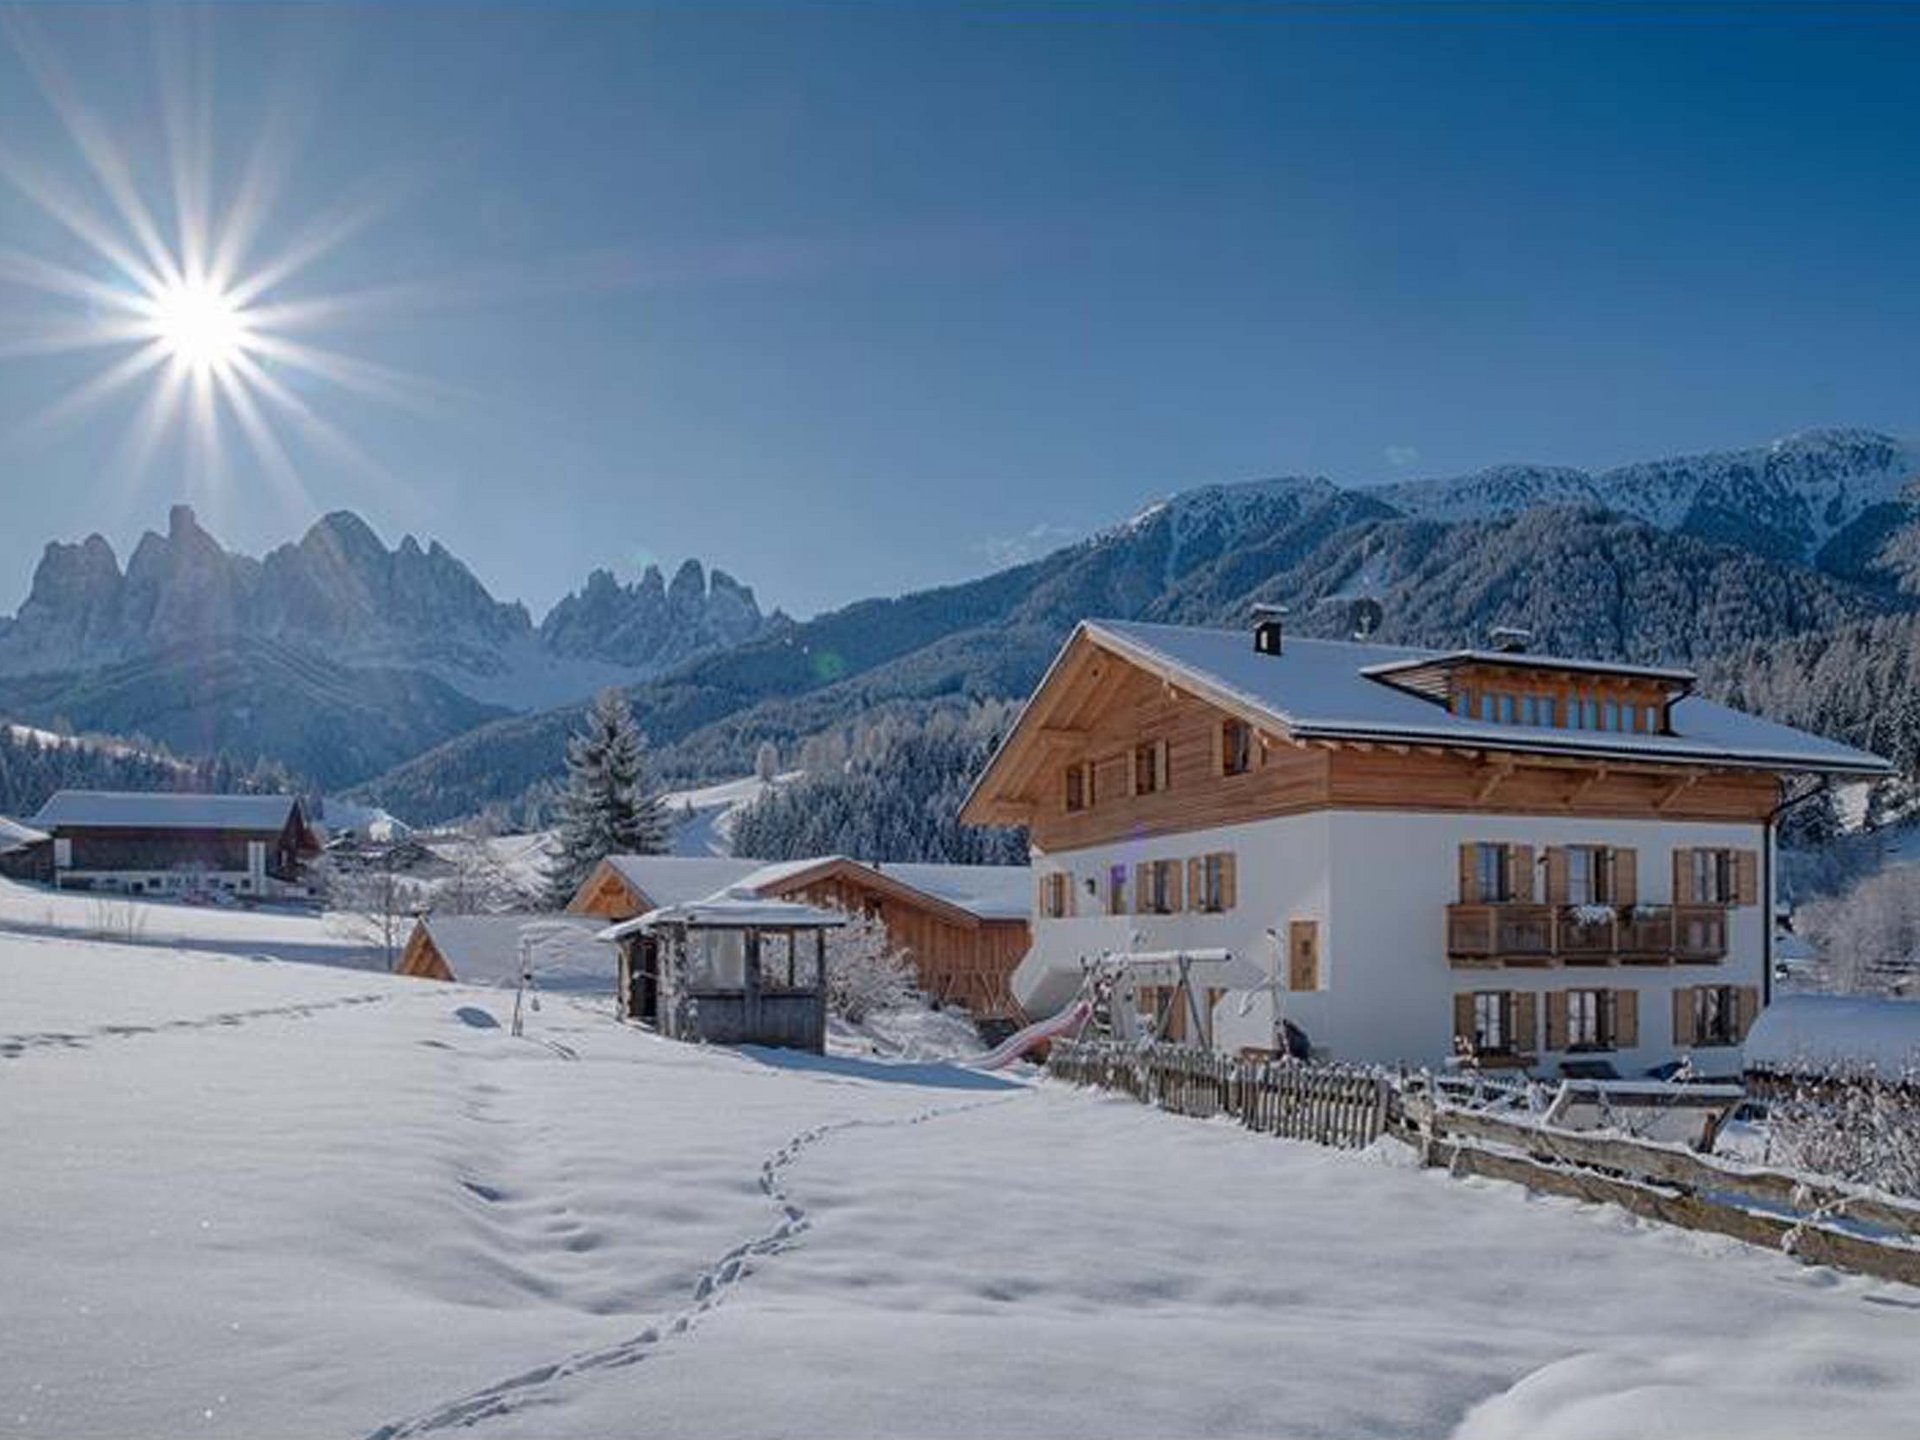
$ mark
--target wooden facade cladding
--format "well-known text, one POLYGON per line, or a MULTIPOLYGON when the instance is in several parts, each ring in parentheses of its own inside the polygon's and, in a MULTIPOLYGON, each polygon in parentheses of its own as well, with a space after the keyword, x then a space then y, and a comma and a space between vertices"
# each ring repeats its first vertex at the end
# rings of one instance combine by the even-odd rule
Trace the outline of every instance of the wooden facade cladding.
POLYGON ((1698 822, 1764 822, 1783 794, 1781 776, 1763 770, 1719 770, 1693 763, 1533 755, 1506 751, 1481 741, 1468 746, 1295 740, 1270 716, 1205 699, 1082 636, 1071 644, 962 814, 968 824, 1024 824, 1042 852, 1070 851, 1130 839, 1169 835, 1324 809, 1543 815, 1698 822), (1166 785, 1152 794, 1134 794, 1130 780, 1136 748, 1149 743, 1165 744, 1166 785), (1253 740, 1246 772, 1227 774, 1221 756, 1229 718, 1251 727, 1253 740), (1087 804, 1068 809, 1066 773, 1075 766, 1092 780, 1087 804))
POLYGON ((591 915, 617 921, 635 917, 654 907, 647 897, 639 893, 613 865, 603 861, 589 874, 566 907, 568 913, 591 915))
POLYGON ((454 974, 432 939, 425 923, 416 923, 403 950, 395 970, 397 975, 451 982, 454 978, 454 974))

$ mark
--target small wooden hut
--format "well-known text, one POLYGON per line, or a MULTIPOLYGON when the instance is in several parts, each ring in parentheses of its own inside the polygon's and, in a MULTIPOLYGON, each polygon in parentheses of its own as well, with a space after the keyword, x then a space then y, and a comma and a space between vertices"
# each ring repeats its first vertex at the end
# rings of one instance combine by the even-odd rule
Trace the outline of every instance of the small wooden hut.
POLYGON ((842 914, 812 906, 729 891, 705 899, 661 907, 601 932, 619 947, 617 1002, 621 1017, 649 1025, 668 1038, 723 1044, 753 1044, 824 1052, 827 1014, 826 931, 846 922, 842 914))

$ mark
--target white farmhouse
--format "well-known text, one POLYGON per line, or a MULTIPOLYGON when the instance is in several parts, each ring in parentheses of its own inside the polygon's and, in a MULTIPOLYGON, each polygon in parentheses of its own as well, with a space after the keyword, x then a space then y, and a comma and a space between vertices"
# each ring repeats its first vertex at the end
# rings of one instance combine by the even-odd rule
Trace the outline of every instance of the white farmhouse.
POLYGON ((1772 832, 1794 776, 1886 774, 1880 758, 1691 696, 1691 673, 1491 650, 1442 652, 1284 637, 1278 618, 1264 615, 1251 632, 1088 620, 1077 627, 968 799, 966 822, 1029 827, 1037 886, 1033 944, 1013 976, 1014 997, 1034 1016, 1071 1003, 1090 963, 1222 952, 1270 977, 1257 989, 1206 988, 1206 968, 1192 971, 1199 1004, 1172 1010, 1157 985, 1133 985, 1132 1002, 1173 1037, 1222 1049, 1300 1047, 1330 1059, 1436 1065, 1458 1058, 1545 1074, 1637 1075, 1688 1056, 1699 1074, 1737 1074, 1743 1036, 1769 998, 1772 832))

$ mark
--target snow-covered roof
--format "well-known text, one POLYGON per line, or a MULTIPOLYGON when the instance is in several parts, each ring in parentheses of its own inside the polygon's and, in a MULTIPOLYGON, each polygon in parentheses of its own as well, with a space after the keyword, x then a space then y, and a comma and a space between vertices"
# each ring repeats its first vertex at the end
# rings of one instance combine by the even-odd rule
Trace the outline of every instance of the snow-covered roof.
POLYGON ((846 917, 839 912, 797 902, 764 898, 744 887, 735 887, 702 899, 662 907, 598 931, 596 938, 603 941, 617 940, 634 933, 672 924, 701 929, 751 928, 758 929, 826 929, 846 924, 846 917))
POLYGON ((702 899, 739 882, 765 864, 760 861, 727 857, 655 855, 613 855, 606 862, 634 888, 657 907, 702 899))
POLYGON ((1024 866, 984 866, 926 863, 863 862, 839 854, 773 862, 722 857, 654 856, 610 856, 608 864, 656 906, 683 904, 733 887, 763 895, 773 894, 798 877, 828 867, 846 865, 888 879, 985 920, 1026 919, 1030 909, 1031 872, 1024 866))
MULTIPOLYGON (((1094 641, 1154 671, 1179 674, 1186 685, 1230 707, 1261 712, 1302 738, 1360 739, 1482 746, 1496 750, 1685 762, 1800 772, 1884 774, 1892 767, 1878 756, 1694 696, 1678 700, 1668 710, 1673 734, 1579 730, 1483 721, 1460 715, 1378 678, 1382 668, 1438 660, 1452 652, 1288 637, 1279 656, 1256 652, 1246 631, 1089 619, 1080 627, 1094 641)), ((1487 652, 1489 663, 1509 658, 1487 652)))
POLYGON ((1752 1026, 1743 1045, 1747 1066, 1780 1071, 1852 1070, 1870 1067, 1884 1078, 1894 1078, 1909 1070, 1920 1070, 1920 1001, 1887 998, 1799 994, 1776 997, 1752 1026))
POLYGON ((75 828, 214 829, 277 833, 284 828, 297 799, 287 795, 251 795, 61 790, 52 796, 33 819, 33 826, 46 831, 75 828))
POLYGON ((545 989, 606 990, 613 984, 615 963, 609 951, 594 939, 601 922, 595 917, 550 914, 430 915, 418 921, 459 982, 480 985, 517 985, 522 941, 530 943, 536 985, 545 989))
POLYGON ((0 815, 0 855, 45 841, 49 838, 46 833, 0 815))
POLYGON ((1032 872, 1029 867, 926 863, 887 863, 874 863, 867 867, 970 912, 982 920, 1027 920, 1031 914, 1033 896, 1032 872))

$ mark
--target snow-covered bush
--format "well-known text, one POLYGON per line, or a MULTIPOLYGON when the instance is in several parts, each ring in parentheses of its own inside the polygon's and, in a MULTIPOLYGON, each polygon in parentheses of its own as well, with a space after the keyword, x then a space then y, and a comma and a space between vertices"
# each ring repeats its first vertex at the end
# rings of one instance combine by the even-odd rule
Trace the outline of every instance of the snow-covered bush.
POLYGON ((1769 1159, 1795 1169, 1806 1170, 1904 1196, 1920 1198, 1920 1072, 1909 1071, 1898 1085, 1867 1076, 1804 1085, 1788 1100, 1773 1103, 1768 1110, 1769 1159))
POLYGON ((1808 902, 1795 916, 1795 926, 1813 947, 1820 962, 1820 977, 1824 988, 1838 994, 1874 994, 1894 991, 1920 974, 1920 883, 1911 867, 1895 864, 1868 876, 1840 896, 1808 902))
POLYGON ((915 975, 909 960, 893 946, 881 921, 867 914, 853 914, 845 925, 828 932, 826 957, 828 1005, 831 1012, 852 1024, 860 1024, 873 1014, 904 1007, 916 1000, 915 975))

